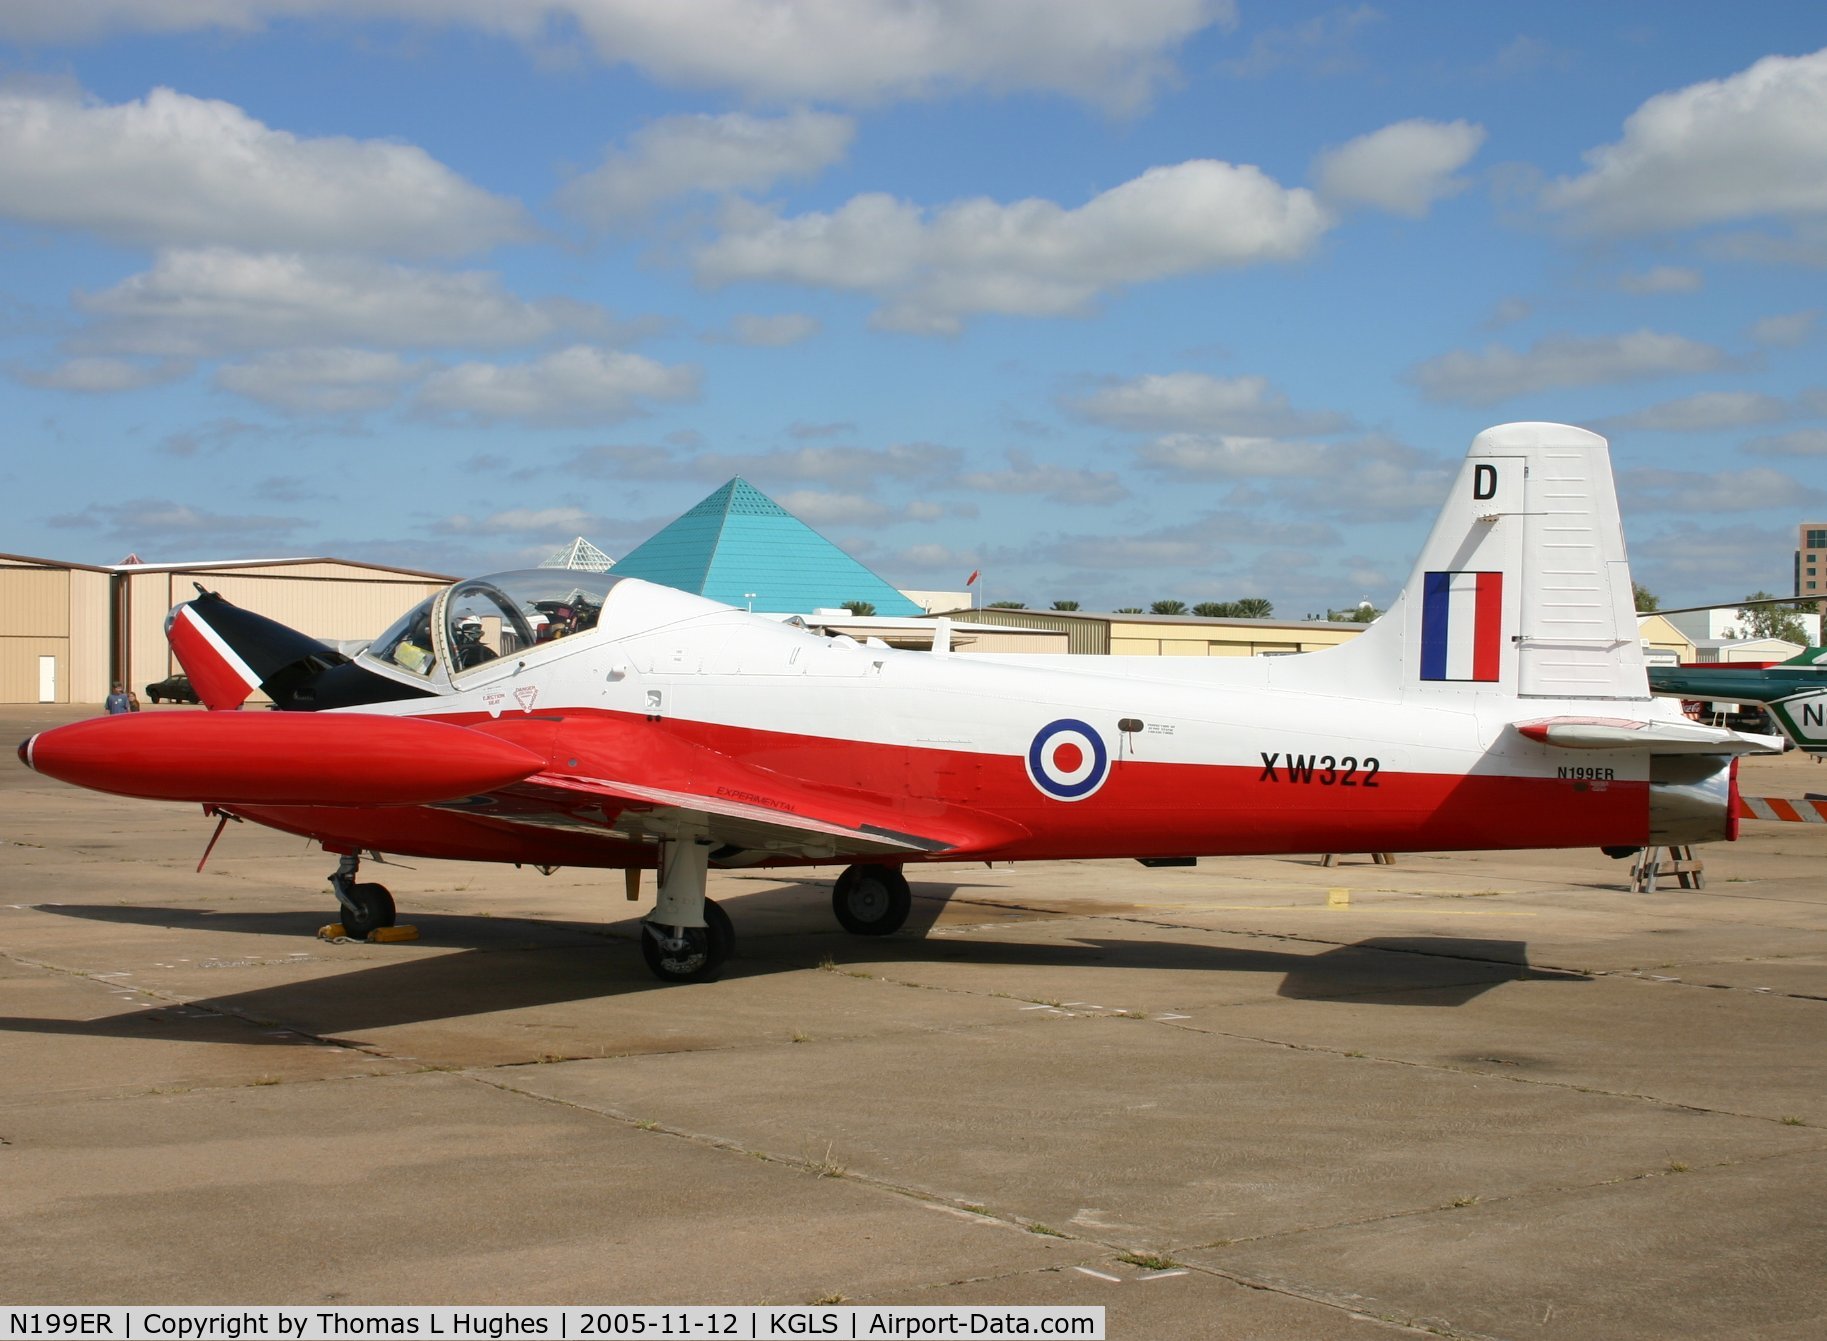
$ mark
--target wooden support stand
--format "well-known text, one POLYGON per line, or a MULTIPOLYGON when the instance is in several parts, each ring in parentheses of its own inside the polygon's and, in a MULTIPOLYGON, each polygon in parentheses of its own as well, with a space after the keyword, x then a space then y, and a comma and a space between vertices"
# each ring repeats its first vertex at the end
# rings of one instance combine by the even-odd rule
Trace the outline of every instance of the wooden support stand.
POLYGON ((1654 893, 1660 876, 1674 876, 1680 888, 1704 889, 1704 862, 1694 857, 1691 845, 1690 846, 1648 847, 1642 850, 1631 869, 1632 892, 1654 893))
MULTIPOLYGON (((1374 865, 1395 865, 1393 853, 1370 853, 1374 865)), ((1322 867, 1334 867, 1339 864, 1340 854, 1323 854, 1321 861, 1322 867)))

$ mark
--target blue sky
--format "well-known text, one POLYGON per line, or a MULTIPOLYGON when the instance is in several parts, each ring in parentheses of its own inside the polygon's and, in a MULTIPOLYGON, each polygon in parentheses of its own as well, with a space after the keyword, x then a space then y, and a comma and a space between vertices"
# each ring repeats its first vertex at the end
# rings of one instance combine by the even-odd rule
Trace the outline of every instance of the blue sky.
POLYGON ((1496 422, 1565 419, 1610 436, 1636 576, 1672 605, 1787 588, 1796 523, 1827 514, 1827 11, 1817 4, 1310 4, 1215 0, 698 0, 9 0, 0 20, 0 550, 92 562, 324 554, 466 574, 532 563, 578 533, 618 556, 738 472, 903 588, 955 588, 980 568, 989 598, 1111 606, 1265 596, 1285 615, 1392 599, 1471 436, 1496 422))

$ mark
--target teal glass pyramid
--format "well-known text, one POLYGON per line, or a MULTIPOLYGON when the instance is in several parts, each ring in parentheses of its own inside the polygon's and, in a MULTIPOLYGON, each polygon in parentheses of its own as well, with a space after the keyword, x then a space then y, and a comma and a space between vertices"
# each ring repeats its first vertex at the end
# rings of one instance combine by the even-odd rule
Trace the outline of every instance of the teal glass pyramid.
POLYGON ((624 556, 614 567, 616 577, 635 577, 698 594, 735 607, 773 613, 808 613, 817 608, 837 608, 850 601, 867 601, 882 616, 919 615, 922 609, 880 577, 750 484, 737 476, 624 556))

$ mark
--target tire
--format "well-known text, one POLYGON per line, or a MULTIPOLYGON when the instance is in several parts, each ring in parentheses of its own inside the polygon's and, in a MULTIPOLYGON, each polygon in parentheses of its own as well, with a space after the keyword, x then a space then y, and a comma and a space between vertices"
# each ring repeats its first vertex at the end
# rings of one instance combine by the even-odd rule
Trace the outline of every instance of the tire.
POLYGON ((685 943, 682 949, 670 950, 660 944, 660 933, 671 934, 675 929, 644 921, 641 926, 641 944, 643 957, 650 971, 663 981, 673 983, 713 981, 734 949, 734 930, 727 913, 714 901, 706 899, 704 905, 706 927, 677 929, 685 943))
POLYGON ((376 883, 356 883, 349 891, 351 899, 359 910, 353 913, 347 908, 342 909, 342 924, 346 935, 352 939, 364 939, 375 930, 395 924, 396 910, 390 891, 383 885, 376 883))
POLYGON ((911 894, 907 881, 898 867, 876 864, 850 866, 840 877, 833 887, 833 911, 840 925, 853 935, 884 936, 900 930, 911 912, 911 894))

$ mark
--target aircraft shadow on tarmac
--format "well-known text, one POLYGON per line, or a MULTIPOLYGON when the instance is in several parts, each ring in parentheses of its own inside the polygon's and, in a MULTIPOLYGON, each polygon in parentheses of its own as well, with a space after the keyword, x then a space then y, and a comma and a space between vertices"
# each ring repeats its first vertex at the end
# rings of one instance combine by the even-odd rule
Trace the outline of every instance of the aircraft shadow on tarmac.
MULTIPOLYGON (((687 991, 652 981, 630 943, 638 923, 601 924, 432 914, 407 918, 420 929, 419 947, 462 950, 325 973, 321 957, 308 961, 316 977, 83 1021, 0 1016, 0 1031, 184 1041, 295 1044, 300 1036, 334 1040, 366 1030, 657 991, 687 991), (266 1031, 250 1037, 248 1023, 266 1031)), ((860 964, 890 975, 898 965, 979 964, 985 967, 1138 970, 1281 975, 1275 994, 1284 998, 1390 1006, 1457 1007, 1502 984, 1521 981, 1591 981, 1583 974, 1530 966, 1525 941, 1438 936, 1378 936, 1309 954, 1158 938, 1075 937, 1053 942, 997 940, 993 928, 973 927, 968 935, 854 938, 820 924, 743 933, 743 900, 733 900, 739 951, 722 973, 725 979, 801 970, 825 962, 860 964)), ((203 929, 241 935, 308 935, 323 923, 323 913, 222 912, 193 908, 42 904, 42 911, 103 922, 203 929)), ((224 952, 225 964, 284 965, 267 951, 224 952)))

